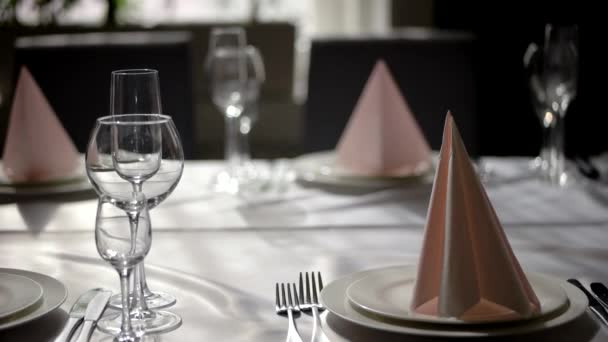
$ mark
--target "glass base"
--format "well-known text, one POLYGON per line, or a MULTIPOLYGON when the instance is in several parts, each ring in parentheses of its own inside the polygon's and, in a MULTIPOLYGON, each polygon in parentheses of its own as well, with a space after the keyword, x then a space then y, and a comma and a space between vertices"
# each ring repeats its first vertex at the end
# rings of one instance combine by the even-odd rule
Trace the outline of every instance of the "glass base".
MULTIPOLYGON (((139 337, 145 334, 158 334, 170 332, 180 327, 182 323, 182 319, 179 315, 166 311, 147 311, 144 315, 131 313, 131 324, 135 335, 139 337)), ((97 326, 98 329, 103 332, 114 336, 118 336, 121 330, 122 318, 121 313, 116 313, 118 314, 108 316, 98 321, 97 326)))
MULTIPOLYGON (((148 308, 152 310, 159 309, 167 308, 172 306, 176 304, 177 300, 174 296, 163 292, 154 291, 145 297, 148 308)), ((118 294, 111 297, 108 304, 110 308, 118 310, 122 310, 122 301, 121 296, 122 295, 118 294)), ((129 302, 132 307, 133 304, 133 296, 129 294, 129 302)))
POLYGON ((254 166, 251 162, 246 165, 240 167, 234 175, 225 170, 218 172, 212 179, 210 185, 211 189, 215 192, 231 194, 237 194, 255 192, 260 192, 268 181, 269 181, 268 172, 262 168, 254 166))

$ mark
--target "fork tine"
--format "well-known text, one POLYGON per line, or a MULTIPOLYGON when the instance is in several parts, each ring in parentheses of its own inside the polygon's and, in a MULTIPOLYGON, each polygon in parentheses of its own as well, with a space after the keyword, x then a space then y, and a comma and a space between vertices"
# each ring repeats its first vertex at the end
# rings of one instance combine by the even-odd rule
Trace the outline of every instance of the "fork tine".
POLYGON ((275 305, 277 311, 278 310, 280 309, 279 287, 279 284, 277 283, 275 283, 275 289, 276 301, 275 305))
POLYGON ((294 306, 295 304, 296 309, 299 309, 300 303, 298 297, 298 293, 296 289, 296 284, 294 283, 292 283, 294 295, 295 301, 294 306))
POLYGON ((321 292, 323 288, 323 283, 322 279, 321 274, 322 273, 318 272, 318 282, 319 292, 321 292))
POLYGON ((291 284, 287 283, 288 302, 288 307, 293 307, 293 301, 292 296, 291 289, 289 285, 291 284))
POLYGON ((315 279, 314 272, 312 272, 312 285, 313 299, 313 303, 316 304, 318 303, 317 292, 316 280, 315 279))
POLYGON ((306 281, 306 303, 311 303, 311 298, 310 287, 309 276, 307 271, 305 275, 306 281))
POLYGON ((283 307, 287 306, 287 299, 286 297, 284 283, 281 283, 282 300, 282 304, 281 307, 283 307))
POLYGON ((302 272, 300 272, 299 277, 299 303, 305 303, 304 296, 304 289, 303 280, 303 276, 302 272))

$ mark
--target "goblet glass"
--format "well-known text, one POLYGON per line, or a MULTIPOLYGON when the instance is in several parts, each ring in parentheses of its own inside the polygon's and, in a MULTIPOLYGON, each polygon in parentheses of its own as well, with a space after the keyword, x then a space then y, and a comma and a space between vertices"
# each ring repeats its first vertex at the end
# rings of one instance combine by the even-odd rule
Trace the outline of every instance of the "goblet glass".
POLYGON ((95 226, 95 241, 99 255, 116 269, 120 277, 123 306, 122 313, 117 316, 112 316, 101 319, 96 325, 102 330, 107 326, 114 327, 116 318, 120 318, 120 326, 116 328, 114 341, 121 342, 129 342, 140 341, 140 336, 144 334, 143 326, 136 324, 134 330, 128 308, 129 283, 128 278, 136 264, 140 263, 148 253, 151 245, 151 234, 149 217, 145 197, 142 193, 133 193, 129 199, 122 199, 127 208, 128 216, 124 210, 114 205, 112 200, 104 196, 99 198, 95 226), (129 215, 136 215, 138 219, 135 229, 131 226, 131 219, 129 215))
MULTIPOLYGON (((162 104, 160 90, 159 74, 157 70, 151 69, 127 69, 112 71, 111 78, 110 107, 110 114, 114 115, 137 114, 162 114, 162 104)), ((146 280, 144 264, 137 266, 137 270, 133 273, 136 283, 135 291, 138 286, 142 287, 149 308, 156 309, 170 307, 176 303, 176 298, 169 294, 158 291, 150 291, 146 280)), ((110 299, 110 306, 119 308, 121 304, 120 299, 116 296, 110 299)), ((153 130, 159 128, 156 126, 148 126, 143 129, 153 130)), ((141 187, 144 179, 138 181, 132 178, 141 187)), ((130 168, 128 159, 123 168, 130 168)), ((150 193, 146 192, 146 197, 151 198, 150 193)), ((151 136, 153 132, 148 132, 147 136, 151 136)), ((132 293, 131 298, 135 297, 132 293)), ((126 159, 130 156, 124 156, 126 159)), ((131 167, 137 167, 132 164, 131 167)))
MULTIPOLYGON (((129 207, 133 196, 140 193, 145 195, 148 209, 153 208, 167 198, 179 182, 183 169, 183 153, 179 137, 172 120, 169 116, 157 114, 127 114, 102 117, 98 119, 87 148, 86 159, 87 173, 96 191, 102 196, 106 196, 116 206, 126 211, 131 220, 132 229, 137 226, 137 217, 129 207)), ((173 330, 181 325, 181 318, 176 314, 166 311, 151 311, 148 306, 148 300, 145 296, 145 280, 142 263, 135 272, 135 291, 132 297, 131 318, 140 322, 149 333, 159 333, 173 330)), ((105 331, 117 332, 117 329, 105 331)), ((122 308, 122 304, 116 306, 122 308)))

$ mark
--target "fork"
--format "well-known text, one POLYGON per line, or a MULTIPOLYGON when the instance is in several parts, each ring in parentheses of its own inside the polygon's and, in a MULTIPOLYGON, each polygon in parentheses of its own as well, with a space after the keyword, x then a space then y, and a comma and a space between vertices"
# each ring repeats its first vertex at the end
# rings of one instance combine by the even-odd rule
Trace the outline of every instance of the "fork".
POLYGON ((295 323, 294 314, 299 314, 300 310, 297 291, 295 283, 292 284, 294 296, 292 298, 292 295, 289 282, 287 285, 287 297, 285 290, 285 283, 280 283, 281 291, 281 296, 279 296, 279 283, 275 284, 276 301, 275 310, 278 315, 287 315, 288 319, 288 330, 286 340, 286 342, 303 342, 300 336, 295 323))
POLYGON ((311 272, 311 281, 309 281, 309 275, 307 271, 305 274, 306 298, 304 294, 303 275, 301 271, 299 277, 300 301, 300 309, 305 312, 312 312, 313 320, 313 330, 311 340, 311 342, 329 342, 329 338, 323 332, 319 315, 319 310, 325 310, 318 298, 318 294, 323 288, 323 284, 320 272, 317 272, 318 278, 318 292, 317 289, 317 283, 314 272, 311 272), (310 296, 312 291, 312 297, 310 296))

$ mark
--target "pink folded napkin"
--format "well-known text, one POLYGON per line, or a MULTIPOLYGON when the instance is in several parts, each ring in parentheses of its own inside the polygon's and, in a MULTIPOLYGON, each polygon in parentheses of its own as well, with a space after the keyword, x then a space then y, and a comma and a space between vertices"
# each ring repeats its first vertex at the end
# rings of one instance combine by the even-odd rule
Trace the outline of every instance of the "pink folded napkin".
POLYGON ((454 317, 465 321, 498 320, 532 316, 540 310, 540 304, 512 250, 498 218, 472 165, 457 128, 449 111, 445 123, 439 162, 436 173, 427 218, 423 247, 421 253, 411 309, 418 313, 443 317, 454 317))
POLYGON ((398 176, 411 173, 423 166, 430 166, 431 150, 421 130, 384 61, 378 60, 366 84, 336 148, 337 152, 337 164, 356 174, 365 175, 375 175, 398 176))
POLYGON ((12 105, 7 133, 4 147, 2 164, 5 174, 14 182, 36 182, 60 179, 74 174, 74 170, 78 167, 79 155, 76 148, 39 87, 26 67, 22 67, 19 76, 12 105))

